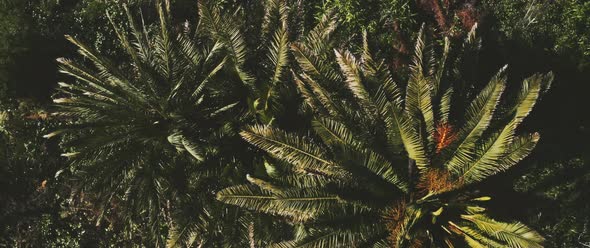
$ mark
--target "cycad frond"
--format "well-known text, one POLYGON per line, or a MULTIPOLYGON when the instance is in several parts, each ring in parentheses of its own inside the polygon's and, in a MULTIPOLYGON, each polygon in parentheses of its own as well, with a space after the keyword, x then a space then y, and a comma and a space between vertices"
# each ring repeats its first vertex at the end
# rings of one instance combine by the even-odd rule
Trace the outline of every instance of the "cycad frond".
POLYGON ((315 131, 322 139, 326 144, 340 145, 344 145, 349 146, 356 148, 360 148, 360 144, 357 142, 352 133, 345 125, 334 120, 327 118, 319 118, 316 120, 312 121, 312 125, 315 131))
POLYGON ((509 223, 498 222, 483 215, 463 215, 462 218, 471 222, 474 223, 477 228, 490 237, 499 241, 510 247, 524 248, 525 247, 543 247, 539 244, 545 240, 537 233, 521 223, 517 222, 509 223))
POLYGON ((438 117, 439 123, 449 123, 449 115, 451 111, 451 104, 453 93, 454 92, 453 88, 448 88, 443 95, 440 101, 440 105, 438 114, 440 115, 438 117))
POLYGON ((288 20, 288 13, 289 9, 285 0, 267 0, 265 6, 264 4, 265 9, 264 22, 263 20, 262 28, 265 33, 271 33, 279 29, 284 29, 287 24, 288 20))
POLYGON ((331 50, 330 45, 330 37, 337 27, 337 17, 334 11, 329 11, 323 15, 318 23, 307 35, 304 40, 304 44, 308 47, 313 54, 318 55, 327 53, 331 50))
POLYGON ((273 156, 286 162, 295 165, 297 170, 304 172, 310 170, 320 172, 328 176, 342 176, 343 172, 334 166, 334 162, 327 158, 328 154, 322 150, 319 146, 308 140, 303 139, 296 135, 290 134, 283 131, 268 127, 258 126, 253 126, 247 131, 241 131, 242 137, 252 144, 268 152, 273 156))
POLYGON ((493 135, 489 140, 484 142, 476 148, 475 153, 467 166, 463 166, 459 174, 465 183, 471 183, 479 181, 500 171, 505 170, 519 161, 531 152, 539 138, 538 134, 531 135, 514 141, 516 129, 523 120, 530 112, 535 104, 540 95, 543 82, 547 82, 551 76, 549 73, 548 76, 536 75, 524 81, 514 109, 514 116, 510 122, 499 132, 493 135))
POLYGON ((422 120, 425 124, 426 132, 430 140, 434 132, 435 123, 432 99, 432 86, 428 80, 422 76, 418 76, 416 77, 411 77, 407 87, 406 93, 406 97, 405 106, 407 113, 414 119, 418 120, 422 120))
POLYGON ((270 82, 269 81, 270 85, 274 85, 278 83, 284 73, 286 67, 288 63, 288 54, 289 48, 288 35, 285 29, 280 29, 275 33, 273 41, 271 44, 271 50, 270 48, 269 58, 274 72, 270 82))
POLYGON ((459 173, 460 168, 464 167, 466 162, 470 159, 474 157, 474 152, 478 141, 491 122, 494 112, 498 104, 501 95, 505 88, 505 79, 503 75, 504 69, 502 69, 490 82, 484 89, 471 103, 467 109, 466 114, 465 123, 457 135, 457 143, 451 147, 456 147, 454 152, 450 160, 446 165, 449 170, 459 173))
POLYGON ((166 248, 187 247, 191 247, 195 243, 197 238, 200 231, 194 222, 190 222, 183 226, 172 226, 168 233, 166 244, 166 248))
POLYGON ((252 76, 243 69, 243 65, 246 59, 246 47, 244 39, 238 25, 234 25, 233 18, 229 16, 224 16, 216 9, 211 7, 203 1, 199 1, 199 15, 201 18, 201 25, 211 34, 212 38, 221 43, 225 48, 238 76, 244 84, 252 87, 251 84, 253 79, 252 76))
POLYGON ((408 153, 408 157, 416 161, 417 166, 424 168, 430 164, 430 160, 427 154, 427 151, 420 134, 414 119, 407 115, 393 102, 390 106, 389 116, 386 120, 387 128, 390 135, 394 137, 398 135, 401 139, 406 152, 408 153))
POLYGON ((336 204, 339 200, 338 196, 331 195, 314 189, 303 189, 284 191, 279 194, 273 194, 269 191, 261 190, 257 187, 246 185, 239 185, 222 190, 217 193, 217 199, 225 203, 231 204, 265 213, 283 215, 297 222, 304 222, 314 218, 326 211, 336 204))
POLYGON ((340 81, 341 77, 339 73, 328 63, 323 59, 333 54, 330 46, 331 42, 331 36, 337 26, 337 22, 335 16, 331 11, 322 16, 320 21, 302 40, 302 42, 294 43, 291 47, 295 59, 306 74, 313 77, 318 77, 324 85, 335 85, 340 81))
POLYGON ((347 86, 352 93, 358 100, 362 107, 364 108, 365 112, 374 115, 378 112, 376 107, 369 93, 363 84, 363 76, 360 69, 361 65, 357 62, 355 57, 348 51, 342 53, 335 51, 337 61, 341 71, 344 76, 347 86))
POLYGON ((313 79, 305 74, 299 76, 294 74, 294 79, 300 91, 311 108, 318 112, 324 112, 334 116, 340 116, 342 111, 340 106, 341 105, 333 101, 332 96, 326 89, 313 79))

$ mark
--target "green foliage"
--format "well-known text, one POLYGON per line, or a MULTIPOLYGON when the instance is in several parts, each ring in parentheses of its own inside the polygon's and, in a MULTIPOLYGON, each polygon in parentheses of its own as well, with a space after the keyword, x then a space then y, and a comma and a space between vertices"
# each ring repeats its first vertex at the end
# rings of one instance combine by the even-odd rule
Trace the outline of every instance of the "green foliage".
POLYGON ((590 225, 590 221, 587 214, 590 206, 588 196, 579 190, 587 188, 590 181, 590 173, 588 169, 587 161, 578 158, 567 161, 554 163, 549 166, 542 164, 538 164, 528 173, 520 178, 516 183, 515 188, 519 191, 540 197, 539 203, 533 208, 529 209, 530 213, 530 222, 546 235, 547 240, 546 245, 549 247, 574 247, 588 244, 590 237, 588 230, 590 225))
POLYGON ((379 30, 384 30, 381 26, 385 23, 387 19, 391 18, 400 23, 403 28, 416 23, 412 13, 410 1, 402 0, 372 0, 368 1, 350 0, 328 0, 323 2, 321 7, 324 11, 332 9, 338 11, 340 18, 339 19, 342 24, 342 26, 348 29, 346 33, 353 33, 358 32, 363 29, 368 29, 369 32, 373 33, 379 30))
POLYGON ((25 52, 27 46, 20 45, 18 44, 24 42, 29 26, 24 17, 25 15, 22 10, 13 6, 17 4, 6 1, 1 1, 0 4, 0 99, 5 99, 7 92, 7 88, 10 81, 14 80, 15 75, 9 73, 15 68, 15 58, 25 52))
POLYGON ((0 247, 32 247, 48 245, 54 247, 68 247, 85 246, 93 243, 98 244, 119 243, 113 239, 114 235, 105 229, 95 227, 93 222, 88 220, 87 212, 76 212, 69 210, 69 191, 65 185, 66 181, 56 173, 64 162, 59 156, 59 151, 55 143, 42 138, 43 134, 55 128, 57 120, 51 118, 47 111, 30 101, 22 100, 18 103, 12 102, 2 102, 0 114, 0 186, 3 190, 0 193, 0 247))
POLYGON ((520 1, 483 1, 483 8, 490 10, 497 23, 494 28, 499 30, 505 37, 506 40, 512 41, 523 42, 529 46, 545 47, 561 55, 563 55, 579 63, 581 67, 587 66, 590 53, 590 41, 588 37, 590 30, 590 3, 583 1, 576 0, 554 1, 518 0, 520 1))
POLYGON ((405 43, 409 38, 413 30, 417 29, 419 24, 424 21, 418 17, 418 10, 412 1, 402 0, 372 0, 368 1, 352 0, 329 0, 319 2, 313 8, 318 9, 316 19, 320 18, 322 13, 335 12, 340 26, 339 31, 335 34, 337 40, 355 45, 363 38, 359 35, 361 31, 366 30, 372 38, 371 42, 375 44, 379 44, 379 57, 388 57, 397 52, 406 53, 405 43))

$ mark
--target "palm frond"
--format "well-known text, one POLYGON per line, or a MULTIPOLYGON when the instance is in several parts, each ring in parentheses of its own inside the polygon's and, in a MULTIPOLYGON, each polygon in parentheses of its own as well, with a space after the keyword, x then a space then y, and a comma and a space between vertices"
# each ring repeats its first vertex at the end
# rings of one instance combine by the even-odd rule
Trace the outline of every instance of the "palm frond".
POLYGON ((462 218, 475 224, 478 228, 480 230, 487 235, 504 243, 508 247, 520 248, 529 247, 542 247, 541 243, 545 240, 536 232, 519 222, 509 223, 498 222, 483 215, 462 215, 462 218))
POLYGON ((423 61, 425 44, 424 41, 424 26, 422 28, 418 35, 413 63, 411 67, 411 71, 410 78, 407 85, 405 100, 405 110, 413 119, 422 120, 425 124, 427 136, 427 139, 432 142, 432 138, 434 134, 434 114, 432 100, 434 84, 424 75, 423 61))
POLYGON ((327 158, 327 154, 317 145, 310 141, 274 128, 259 126, 252 126, 246 131, 240 133, 245 140, 254 145, 266 151, 273 156, 284 161, 294 165, 300 170, 304 171, 309 170, 318 171, 328 176, 344 176, 343 172, 335 166, 334 162, 327 158))
POLYGON ((226 49, 237 74, 244 84, 251 86, 253 77, 246 72, 243 68, 246 58, 246 45, 242 33, 239 28, 239 25, 233 25, 233 18, 230 16, 222 16, 217 9, 212 8, 207 4, 202 1, 199 1, 199 15, 201 18, 201 25, 209 32, 214 39, 222 44, 226 49))
POLYGON ((280 194, 273 194, 269 191, 263 190, 259 188, 248 185, 240 185, 227 188, 217 193, 217 199, 225 203, 234 205, 270 214, 276 214, 288 217, 293 220, 299 222, 304 222, 317 216, 327 210, 339 201, 339 197, 311 189, 305 189, 285 191, 280 194))
POLYGON ((337 51, 335 51, 337 61, 344 76, 348 87, 353 94, 359 101, 364 108, 367 113, 376 113, 377 111, 374 105, 370 95, 363 84, 363 77, 361 74, 360 66, 353 55, 349 51, 345 51, 344 54, 337 51))
POLYGON ((353 135, 347 127, 341 123, 336 121, 329 118, 318 118, 312 121, 312 126, 314 130, 322 139, 324 143, 333 145, 350 146, 355 148, 359 148, 360 146, 359 142, 355 139, 353 135))
POLYGON ((515 106, 513 119, 504 127, 502 131, 494 135, 477 150, 472 161, 461 174, 466 183, 476 182, 481 180, 500 171, 504 170, 515 164, 529 154, 535 146, 539 138, 538 134, 531 135, 520 139, 514 142, 516 128, 530 112, 535 104, 540 94, 542 87, 542 82, 548 82, 545 78, 540 75, 536 75, 528 79, 524 80, 523 85, 515 106), (498 164, 503 161, 506 164, 498 164))
POLYGON ((264 20, 262 25, 262 29, 264 32, 269 34, 274 31, 272 30, 285 29, 287 24, 288 18, 288 8, 287 4, 285 0, 267 0, 265 6, 264 4, 265 10, 264 20))
POLYGON ((440 101, 439 118, 438 116, 439 123, 449 123, 449 115, 451 111, 451 106, 453 91, 454 93, 452 86, 445 91, 440 101))
POLYGON ((191 247, 193 243, 195 243, 200 231, 195 223, 190 222, 183 226, 173 225, 169 231, 166 243, 166 248, 187 247, 191 247))
POLYGON ((277 30, 273 38, 273 40, 269 48, 269 52, 268 56, 271 63, 271 67, 273 70, 269 82, 267 82, 268 88, 265 98, 265 105, 264 109, 267 110, 269 107, 269 102, 273 94, 275 86, 281 81, 282 77, 285 73, 286 67, 289 63, 288 59, 289 49, 288 33, 285 27, 277 30))
POLYGON ((393 164, 389 163, 385 158, 374 152, 364 151, 364 154, 366 154, 364 163, 362 163, 367 169, 376 175, 380 176, 384 180, 393 185, 394 185, 403 192, 407 192, 409 188, 407 184, 400 175, 396 169, 393 164))
POLYGON ((451 158, 446 165, 448 169, 460 175, 459 168, 464 168, 466 163, 474 157, 474 152, 478 141, 491 122, 493 115, 501 95, 505 88, 505 79, 503 75, 504 69, 502 69, 490 82, 478 96, 470 104, 466 111, 465 123, 458 133, 456 145, 452 147, 456 147, 451 158))
POLYGON ((388 118, 385 120, 388 128, 389 136, 398 136, 403 141, 403 145, 408 155, 408 157, 416 161, 416 165, 420 168, 425 168, 430 165, 430 160, 427 154, 427 150, 424 146, 423 141, 416 127, 417 126, 412 118, 408 116, 395 104, 391 104, 389 107, 390 110, 388 118))
POLYGON ((321 113, 324 111, 328 114, 335 116, 340 116, 341 112, 340 105, 333 101, 331 94, 323 87, 317 82, 306 74, 300 75, 294 75, 295 81, 299 89, 304 95, 307 101, 306 102, 315 110, 321 113))

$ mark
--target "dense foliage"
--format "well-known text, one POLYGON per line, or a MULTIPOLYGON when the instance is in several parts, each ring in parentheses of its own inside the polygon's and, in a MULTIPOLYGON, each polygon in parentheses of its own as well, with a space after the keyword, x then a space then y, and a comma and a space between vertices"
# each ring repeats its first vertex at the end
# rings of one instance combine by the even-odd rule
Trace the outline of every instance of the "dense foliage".
POLYGON ((386 247, 480 247, 577 247, 590 245, 588 195, 584 190, 589 183, 587 133, 588 116, 580 108, 588 105, 590 5, 582 0, 545 1, 429 0, 271 0, 261 1, 239 0, 206 1, 186 0, 0 0, 0 247, 386 247))

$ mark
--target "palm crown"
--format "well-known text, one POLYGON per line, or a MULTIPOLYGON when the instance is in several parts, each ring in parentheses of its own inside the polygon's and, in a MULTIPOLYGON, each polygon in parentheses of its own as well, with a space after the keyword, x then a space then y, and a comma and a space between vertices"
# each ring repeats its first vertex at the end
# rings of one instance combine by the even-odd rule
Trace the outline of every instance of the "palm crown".
POLYGON ((418 247, 431 245, 445 247, 540 247, 543 237, 519 222, 501 222, 488 217, 482 204, 490 197, 473 195, 466 187, 509 168, 528 155, 539 140, 538 133, 517 135, 515 130, 531 110, 542 93, 548 89, 553 76, 538 74, 524 80, 516 97, 502 101, 501 96, 507 87, 504 69, 500 70, 460 114, 452 114, 453 86, 444 83, 445 61, 449 46, 446 41, 441 58, 437 61, 424 54, 423 32, 419 32, 415 56, 405 91, 401 90, 384 64, 374 61, 369 50, 366 37, 361 57, 357 58, 348 51, 334 51, 338 69, 318 57, 301 57, 295 45, 293 50, 301 69, 295 76, 298 87, 307 104, 316 114, 312 124, 314 133, 304 136, 287 132, 268 126, 252 126, 240 134, 244 139, 265 151, 275 159, 267 165, 268 176, 247 176, 251 184, 234 186, 220 191, 216 197, 223 202, 266 213, 283 216, 297 228, 294 240, 276 244, 276 247, 418 247), (334 89, 340 88, 347 88, 346 93, 334 89), (499 108, 500 102, 506 102, 503 108, 499 108))
MULTIPOLYGON (((72 83, 60 83, 60 92, 54 100, 58 109, 57 114, 69 120, 61 129, 45 136, 49 138, 64 132, 69 134, 65 139, 65 147, 71 151, 63 155, 72 160, 71 171, 80 178, 85 189, 89 189, 102 204, 101 210, 107 215, 109 210, 122 208, 133 222, 132 226, 140 225, 142 231, 156 238, 156 245, 163 244, 161 228, 167 225, 174 233, 176 225, 170 222, 187 223, 181 230, 185 233, 184 240, 194 240, 195 233, 216 229, 211 227, 209 221, 216 212, 223 212, 214 200, 212 191, 224 183, 215 176, 223 174, 225 162, 235 160, 226 154, 220 156, 220 149, 233 146, 233 125, 241 119, 236 117, 235 106, 238 99, 232 96, 236 83, 219 72, 225 70, 229 57, 223 53, 223 44, 208 37, 203 37, 204 32, 192 29, 187 22, 183 29, 171 24, 168 1, 157 3, 159 22, 155 27, 136 23, 132 14, 127 10, 129 27, 119 27, 112 22, 121 46, 127 54, 126 58, 115 62, 97 53, 73 37, 66 37, 77 47, 79 52, 90 65, 66 59, 59 59, 61 71, 74 77, 76 81, 72 83), (192 222, 184 218, 177 221, 171 221, 177 212, 185 211, 190 205, 192 222)), ((173 237, 172 243, 179 241, 173 237)))

